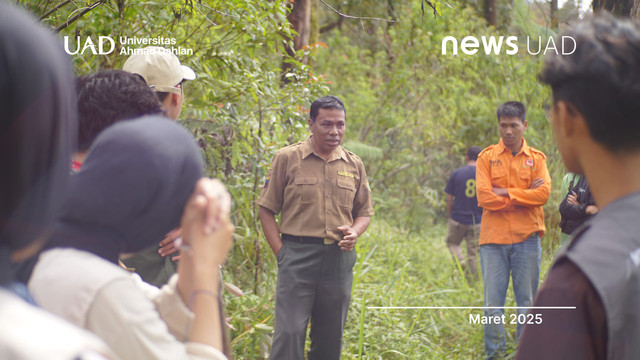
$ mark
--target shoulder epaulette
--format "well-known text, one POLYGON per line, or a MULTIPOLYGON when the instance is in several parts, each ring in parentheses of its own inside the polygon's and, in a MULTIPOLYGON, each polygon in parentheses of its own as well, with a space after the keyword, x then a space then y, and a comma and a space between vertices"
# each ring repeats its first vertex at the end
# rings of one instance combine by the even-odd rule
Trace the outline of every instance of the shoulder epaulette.
POLYGON ((490 145, 481 151, 478 155, 479 156, 480 156, 486 152, 491 151, 496 145, 497 144, 494 144, 490 145))
POLYGON ((297 147, 303 144, 305 142, 303 141, 299 141, 301 142, 294 143, 283 147, 278 150, 278 152, 285 151, 292 148, 297 147))
POLYGON ((546 154, 543 152, 537 149, 530 147, 529 148, 531 152, 542 156, 544 158, 542 159, 546 159, 546 154))
POLYGON ((343 147, 341 147, 344 152, 349 156, 351 156, 361 161, 360 157, 358 155, 351 151, 343 147))

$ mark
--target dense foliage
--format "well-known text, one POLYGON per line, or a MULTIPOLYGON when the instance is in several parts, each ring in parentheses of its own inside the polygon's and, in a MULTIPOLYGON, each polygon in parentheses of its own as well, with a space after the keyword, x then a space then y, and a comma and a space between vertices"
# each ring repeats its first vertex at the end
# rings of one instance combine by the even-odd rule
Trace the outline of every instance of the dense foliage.
POLYGON ((528 106, 528 129, 525 135, 530 145, 539 148, 551 156, 551 167, 558 172, 552 140, 542 104, 549 94, 536 80, 541 59, 526 52, 526 36, 537 39, 544 32, 536 25, 529 25, 525 7, 511 30, 507 32, 498 32, 489 27, 469 8, 444 8, 442 17, 422 17, 419 3, 408 2, 395 8, 402 20, 392 26, 372 23, 360 31, 361 23, 343 24, 344 31, 329 33, 326 41, 331 51, 319 51, 317 66, 333 82, 332 89, 345 97, 349 110, 350 138, 381 149, 383 156, 379 159, 368 159, 368 170, 377 201, 377 209, 399 226, 417 230, 427 222, 443 218, 442 193, 446 179, 452 170, 461 165, 467 147, 473 145, 484 147, 498 141, 496 109, 505 100, 520 100, 528 106), (519 52, 515 55, 486 55, 481 51, 474 55, 452 55, 450 47, 446 55, 442 55, 442 39, 451 35, 459 40, 468 36, 519 36, 519 52), (364 42, 359 32, 370 35, 364 42))
MULTIPOLYGON (((454 313, 428 313, 374 314, 365 312, 364 304, 390 305, 403 304, 425 305, 445 296, 445 304, 472 305, 481 302, 481 290, 440 274, 455 270, 442 245, 421 245, 413 256, 408 251, 415 242, 441 242, 445 216, 443 189, 449 173, 461 165, 468 145, 488 146, 499 139, 495 109, 506 100, 520 100, 528 106, 528 128, 525 135, 530 145, 546 152, 554 189, 546 211, 550 233, 545 250, 548 255, 556 248, 558 190, 563 170, 542 105, 550 93, 535 80, 543 57, 527 53, 527 39, 544 44, 553 31, 547 28, 535 3, 518 1, 503 9, 509 20, 497 29, 488 26, 479 14, 477 1, 435 2, 438 12, 422 11, 423 2, 411 0, 353 0, 340 2, 339 10, 348 14, 393 19, 397 22, 344 19, 317 0, 313 0, 311 44, 291 59, 282 46, 291 41, 292 31, 286 18, 289 1, 215 0, 207 1, 177 0, 118 0, 91 2, 70 2, 42 18, 42 22, 70 37, 72 49, 89 37, 109 36, 117 42, 115 50, 109 55, 79 54, 73 56, 75 71, 82 74, 106 68, 120 68, 128 56, 121 54, 120 37, 177 39, 174 46, 193 50, 193 55, 180 55, 182 62, 195 70, 199 79, 186 84, 186 100, 180 121, 193 131, 204 151, 210 175, 224 180, 233 196, 237 239, 225 272, 226 280, 239 286, 246 294, 242 297, 227 296, 234 351, 239 359, 263 357, 268 351, 273 321, 273 296, 275 292, 275 263, 257 222, 255 202, 272 156, 279 147, 304 139, 307 134, 307 110, 313 98, 331 93, 342 97, 347 107, 347 147, 364 158, 374 196, 376 213, 374 229, 360 241, 354 296, 345 345, 346 358, 416 358, 419 349, 437 354, 452 354, 465 359, 477 356, 481 350, 481 329, 462 325, 448 318, 454 313), (460 41, 466 36, 517 36, 519 49, 516 55, 497 54, 442 54, 442 40, 449 35, 460 41), (92 4, 96 6, 73 22, 65 24, 92 4), (392 323, 402 327, 399 333, 383 329, 392 323), (284 74, 282 61, 293 65, 284 74), (401 287, 408 278, 413 286, 401 287)), ((39 17, 63 2, 50 0, 19 1, 39 17)))

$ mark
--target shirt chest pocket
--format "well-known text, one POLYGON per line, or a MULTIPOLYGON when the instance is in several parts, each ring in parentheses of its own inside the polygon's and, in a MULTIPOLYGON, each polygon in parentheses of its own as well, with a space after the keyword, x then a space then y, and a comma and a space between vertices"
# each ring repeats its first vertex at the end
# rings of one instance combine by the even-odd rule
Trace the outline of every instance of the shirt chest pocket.
POLYGON ((519 181, 520 182, 519 186, 525 188, 529 188, 531 185, 533 179, 533 175, 532 168, 528 166, 523 166, 520 170, 518 175, 519 181))
POLYGON ((356 183, 354 178, 350 177, 342 176, 338 176, 336 183, 337 185, 337 190, 336 194, 338 205, 351 207, 353 205, 353 201, 355 197, 356 189, 356 183))
POLYGON ((294 183, 294 187, 296 194, 296 196, 300 203, 309 203, 317 201, 318 185, 318 178, 316 177, 300 176, 295 178, 294 183))
POLYGON ((509 188, 508 179, 508 172, 506 166, 495 167, 491 168, 491 183, 493 187, 505 188, 509 188))

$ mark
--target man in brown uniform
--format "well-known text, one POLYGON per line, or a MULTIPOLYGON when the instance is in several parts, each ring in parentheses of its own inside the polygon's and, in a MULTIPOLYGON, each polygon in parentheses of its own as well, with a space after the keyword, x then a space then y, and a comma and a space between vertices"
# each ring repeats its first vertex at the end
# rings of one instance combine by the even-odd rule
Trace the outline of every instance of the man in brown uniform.
POLYGON ((350 300, 352 281, 352 268, 356 261, 355 246, 358 238, 367 228, 374 213, 371 201, 371 194, 363 164, 359 157, 341 147, 345 129, 346 111, 341 100, 334 96, 326 96, 316 100, 311 106, 308 123, 312 134, 307 140, 281 149, 275 156, 258 202, 260 206, 259 215, 264 233, 277 259, 278 265, 275 317, 275 330, 270 359, 285 360, 304 360, 304 348, 307 325, 311 321, 309 360, 328 360, 340 358, 342 336, 350 300), (276 223, 275 214, 281 213, 280 226, 276 223))

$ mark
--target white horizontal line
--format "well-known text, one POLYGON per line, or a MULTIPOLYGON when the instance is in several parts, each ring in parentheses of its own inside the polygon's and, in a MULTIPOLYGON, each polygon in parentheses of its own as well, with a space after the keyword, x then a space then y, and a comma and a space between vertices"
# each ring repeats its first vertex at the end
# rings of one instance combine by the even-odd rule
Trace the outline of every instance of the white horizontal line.
POLYGON ((533 309, 556 310, 572 310, 576 309, 576 306, 541 306, 519 307, 518 306, 512 307, 491 307, 469 306, 434 306, 416 307, 412 306, 402 307, 395 307, 392 306, 388 307, 366 307, 369 309, 380 309, 384 310, 391 309, 533 309))

